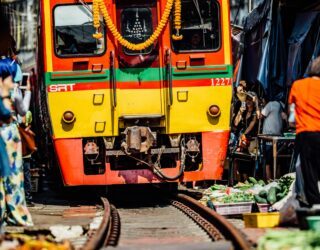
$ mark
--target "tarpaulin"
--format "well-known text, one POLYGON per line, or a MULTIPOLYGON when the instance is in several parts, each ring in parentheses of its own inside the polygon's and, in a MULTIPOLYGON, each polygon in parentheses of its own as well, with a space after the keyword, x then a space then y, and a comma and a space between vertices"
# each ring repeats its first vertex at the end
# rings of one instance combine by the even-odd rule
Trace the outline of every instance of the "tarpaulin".
MULTIPOLYGON (((299 12, 298 5, 293 5, 288 0, 289 7, 278 0, 263 0, 260 5, 249 14, 245 21, 244 28, 245 32, 242 79, 246 80, 249 84, 259 84, 263 89, 267 97, 272 100, 277 96, 277 99, 285 98, 288 92, 288 88, 294 80, 302 77, 307 73, 310 66, 310 61, 320 54, 320 11, 299 12)), ((320 6, 320 0, 319 4, 308 2, 308 8, 320 6)), ((298 0, 294 2, 301 4, 303 0, 298 0)))
POLYGON ((242 76, 247 82, 252 84, 257 82, 257 77, 258 75, 260 62, 263 55, 263 46, 266 42, 267 35, 266 32, 269 29, 266 29, 267 19, 269 11, 271 4, 271 0, 265 0, 256 8, 249 14, 245 21, 244 27, 245 37, 245 47, 243 59, 243 72, 242 76))
POLYGON ((308 75, 308 73, 311 67, 312 62, 318 55, 319 57, 320 51, 320 28, 318 28, 318 30, 315 42, 313 48, 311 59, 309 62, 304 74, 304 77, 307 77, 308 75))
POLYGON ((292 32, 288 40, 288 59, 287 74, 286 72, 287 78, 287 85, 292 85, 293 81, 297 79, 304 74, 305 70, 306 69, 302 69, 301 65, 302 45, 309 32, 311 27, 319 12, 307 12, 303 13, 298 13, 296 17, 292 32))
POLYGON ((263 86, 266 96, 271 100, 279 101, 285 97, 286 63, 287 65, 286 49, 286 45, 284 35, 282 17, 281 12, 282 10, 281 5, 271 7, 270 12, 268 16, 268 21, 266 25, 266 41, 264 45, 262 40, 264 51, 260 64, 259 72, 257 78, 258 82, 263 86), (271 10, 275 9, 274 14, 271 10))

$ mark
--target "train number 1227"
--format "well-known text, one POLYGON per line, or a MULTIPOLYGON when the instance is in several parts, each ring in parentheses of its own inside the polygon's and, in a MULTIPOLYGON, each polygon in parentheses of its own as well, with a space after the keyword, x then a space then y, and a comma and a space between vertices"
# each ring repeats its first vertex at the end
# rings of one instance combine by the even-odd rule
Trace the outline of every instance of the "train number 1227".
POLYGON ((232 81, 232 78, 212 78, 211 80, 212 84, 210 85, 215 86, 226 86, 231 85, 232 81))

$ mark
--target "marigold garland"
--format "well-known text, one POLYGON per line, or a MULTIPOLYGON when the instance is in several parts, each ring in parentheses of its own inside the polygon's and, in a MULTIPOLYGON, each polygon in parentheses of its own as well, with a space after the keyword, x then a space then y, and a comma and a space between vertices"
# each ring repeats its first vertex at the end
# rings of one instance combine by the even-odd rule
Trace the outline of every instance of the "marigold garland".
POLYGON ((181 24, 181 0, 175 0, 174 15, 174 29, 176 30, 176 34, 173 34, 172 37, 173 40, 182 40, 183 38, 184 37, 180 34, 181 24))
MULTIPOLYGON (((168 21, 171 10, 172 10, 173 4, 176 0, 167 0, 164 12, 158 25, 156 29, 153 33, 144 43, 134 44, 128 41, 124 38, 122 36, 117 29, 111 19, 104 3, 104 0, 93 0, 93 16, 94 14, 93 21, 94 26, 97 30, 97 33, 92 36, 95 38, 102 37, 102 33, 98 31, 100 24, 99 18, 100 16, 99 10, 101 12, 104 18, 108 28, 115 38, 120 44, 128 49, 133 50, 139 51, 147 48, 153 44, 157 40, 164 28, 168 21)), ((181 1, 180 3, 180 29, 181 27, 181 1)), ((179 24, 179 22, 176 23, 179 24)))
POLYGON ((100 31, 99 33, 100 24, 99 7, 98 3, 97 1, 93 1, 93 10, 92 8, 93 14, 93 25, 96 29, 96 33, 94 34, 93 35, 94 38, 99 39, 103 37, 102 33, 100 31))

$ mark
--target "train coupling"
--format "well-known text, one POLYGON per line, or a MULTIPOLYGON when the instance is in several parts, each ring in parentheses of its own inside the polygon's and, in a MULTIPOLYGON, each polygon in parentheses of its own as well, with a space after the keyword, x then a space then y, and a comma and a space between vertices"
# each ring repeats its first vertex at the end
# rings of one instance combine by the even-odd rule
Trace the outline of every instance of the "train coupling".
POLYGON ((152 130, 148 127, 140 126, 134 126, 130 127, 127 127, 123 133, 121 133, 125 135, 125 139, 122 143, 121 146, 127 154, 136 153, 147 153, 148 150, 153 146, 155 146, 157 137, 156 133, 151 131, 152 130))

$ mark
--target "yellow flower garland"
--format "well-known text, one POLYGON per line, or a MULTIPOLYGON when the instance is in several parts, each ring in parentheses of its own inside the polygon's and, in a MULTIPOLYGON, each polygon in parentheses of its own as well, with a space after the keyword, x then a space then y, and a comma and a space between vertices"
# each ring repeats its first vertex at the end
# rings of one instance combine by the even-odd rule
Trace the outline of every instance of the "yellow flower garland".
MULTIPOLYGON (((124 38, 122 36, 117 29, 111 19, 104 3, 104 0, 93 0, 93 22, 94 26, 97 30, 96 34, 92 36, 97 39, 102 37, 102 33, 97 31, 100 27, 99 14, 99 10, 100 10, 106 22, 108 28, 111 32, 116 40, 123 46, 131 50, 135 50, 139 51, 147 48, 153 44, 157 40, 164 28, 168 21, 170 13, 172 9, 174 1, 179 1, 181 0, 167 0, 164 12, 162 16, 159 24, 154 32, 144 43, 134 44, 128 41, 124 38)), ((181 1, 180 3, 180 12, 179 11, 175 13, 180 13, 180 17, 174 19, 177 20, 176 27, 181 27, 181 1)), ((179 10, 179 6, 178 8, 174 9, 179 10)))
POLYGON ((100 31, 99 33, 100 23, 99 8, 98 1, 93 1, 93 25, 96 29, 96 33, 94 34, 93 35, 94 38, 99 39, 103 37, 102 33, 100 31))
POLYGON ((174 27, 176 31, 176 34, 173 34, 172 37, 173 40, 182 40, 183 38, 184 37, 180 34, 181 24, 181 0, 175 0, 174 18, 174 27))

